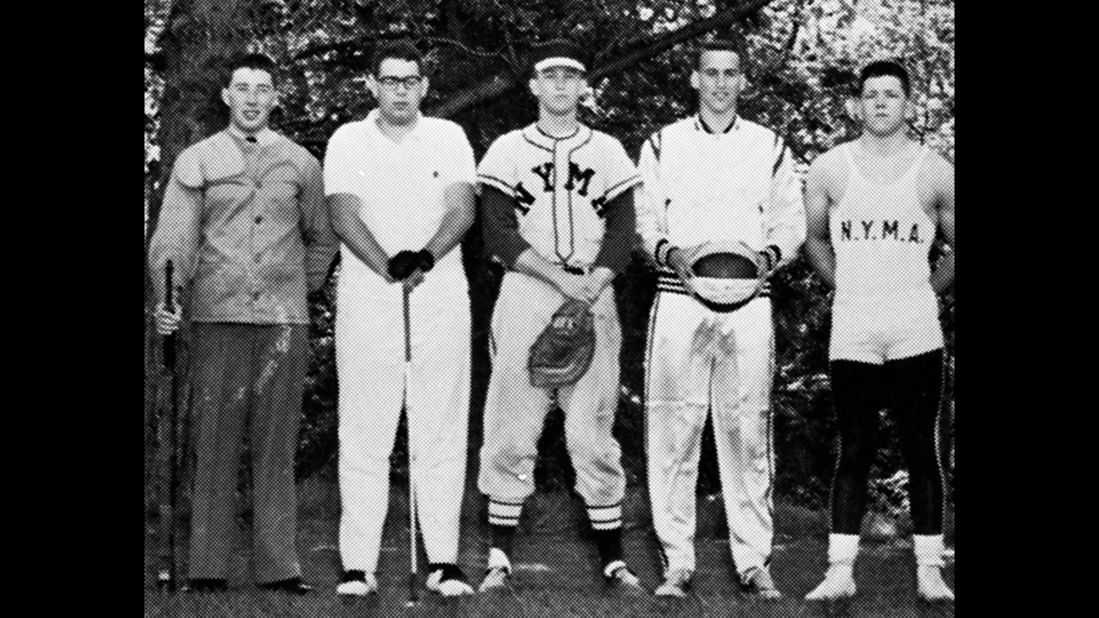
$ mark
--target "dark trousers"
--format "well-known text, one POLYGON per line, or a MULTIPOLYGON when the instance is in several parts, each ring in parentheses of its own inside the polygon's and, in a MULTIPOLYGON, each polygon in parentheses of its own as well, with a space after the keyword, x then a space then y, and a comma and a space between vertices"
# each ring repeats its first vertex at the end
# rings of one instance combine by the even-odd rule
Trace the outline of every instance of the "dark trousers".
POLYGON ((189 572, 190 578, 227 578, 235 538, 237 477, 244 427, 249 423, 254 505, 253 565, 255 581, 261 583, 301 576, 296 550, 296 495, 294 465, 308 357, 307 325, 266 325, 195 323, 191 367, 192 409, 195 440, 195 474, 191 521, 189 572))

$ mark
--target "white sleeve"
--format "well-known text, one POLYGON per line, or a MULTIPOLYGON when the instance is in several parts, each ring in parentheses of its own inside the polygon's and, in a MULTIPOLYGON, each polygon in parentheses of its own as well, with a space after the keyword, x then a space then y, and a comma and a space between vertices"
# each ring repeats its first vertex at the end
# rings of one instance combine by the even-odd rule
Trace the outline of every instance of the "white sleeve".
POLYGON ((641 180, 637 168, 630 159, 619 141, 608 136, 602 162, 605 167, 601 171, 605 176, 603 200, 608 202, 628 189, 638 184, 641 180))
POLYGON ((667 237, 666 208, 666 195, 660 178, 659 159, 661 132, 658 131, 642 144, 638 167, 642 181, 642 185, 636 205, 638 230, 646 257, 658 266, 666 266, 666 252, 671 246, 667 237))
POLYGON ((445 146, 448 154, 446 158, 447 167, 443 170, 444 178, 444 186, 457 183, 468 183, 473 186, 477 183, 476 166, 473 152, 465 133, 461 126, 453 123, 448 123, 450 129, 447 136, 447 142, 445 146))
POLYGON ((344 129, 349 125, 342 125, 331 137, 326 148, 323 164, 324 190, 326 196, 342 193, 354 195, 358 195, 360 187, 359 174, 349 139, 351 135, 344 129))
POLYGON ((766 223, 767 229, 766 233, 769 253, 777 249, 777 254, 772 256, 773 267, 787 263, 795 258, 806 236, 806 221, 803 195, 802 180, 796 172, 793 153, 781 139, 774 150, 771 185, 766 223))
POLYGON ((505 134, 492 143, 477 168, 477 181, 494 187, 511 197, 517 196, 514 186, 515 179, 513 151, 509 146, 509 134, 505 134))

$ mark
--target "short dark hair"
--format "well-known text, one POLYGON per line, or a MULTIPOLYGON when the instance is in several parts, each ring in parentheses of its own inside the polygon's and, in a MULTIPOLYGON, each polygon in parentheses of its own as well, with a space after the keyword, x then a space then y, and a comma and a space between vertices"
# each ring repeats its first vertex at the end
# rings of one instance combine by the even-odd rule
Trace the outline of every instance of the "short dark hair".
POLYGON ((713 39, 702 44, 697 50, 695 57, 695 69, 701 68, 702 62, 702 58, 705 53, 709 51, 726 51, 736 53, 739 61, 743 64, 746 59, 746 54, 743 44, 737 40, 722 38, 724 39, 713 39))
POLYGON ((370 66, 372 75, 378 75, 382 63, 387 59, 396 59, 415 62, 419 71, 424 73, 423 55, 409 40, 403 40, 381 42, 375 47, 370 66))
POLYGON ((893 60, 880 60, 871 63, 865 66, 860 73, 857 85, 856 95, 861 95, 863 91, 866 81, 872 78, 886 76, 892 76, 898 78, 901 84, 904 93, 907 98, 911 93, 910 79, 907 71, 901 63, 893 60))
POLYGON ((231 60, 228 64, 228 74, 225 79, 227 85, 231 84, 232 76, 236 70, 243 68, 266 71, 271 77, 273 84, 276 78, 276 63, 269 57, 260 53, 248 53, 231 60))

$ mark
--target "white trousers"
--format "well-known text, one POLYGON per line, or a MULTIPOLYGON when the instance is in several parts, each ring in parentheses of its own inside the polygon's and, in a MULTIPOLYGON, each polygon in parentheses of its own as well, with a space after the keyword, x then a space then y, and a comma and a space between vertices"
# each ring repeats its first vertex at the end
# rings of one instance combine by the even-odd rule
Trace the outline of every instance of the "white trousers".
MULTIPOLYGON (((338 542, 344 570, 376 571, 389 494, 389 458, 394 445, 401 410, 404 381, 404 332, 401 285, 341 278, 339 282, 335 340, 339 390, 339 481, 342 507, 338 542)), ((465 478, 470 378, 470 302, 464 285, 430 285, 433 273, 428 273, 426 282, 412 292, 410 310, 412 358, 407 394, 419 526, 430 562, 456 562, 458 552, 460 515, 465 478)))
POLYGON ((769 559, 773 536, 772 511, 773 450, 771 436, 770 395, 773 371, 773 330, 770 298, 758 298, 733 313, 714 313, 687 295, 659 291, 650 316, 649 348, 646 360, 646 444, 649 490, 654 526, 661 543, 666 569, 695 569, 696 490, 702 433, 707 416, 712 410, 715 440, 732 556, 742 576, 749 568, 763 566, 769 559))
MULTIPOLYGON (((530 347, 564 301, 564 296, 549 284, 521 273, 510 271, 504 277, 492 317, 493 367, 485 405, 484 436, 478 485, 481 492, 497 500, 520 503, 535 491, 534 472, 538 442, 551 401, 550 391, 530 385, 528 365, 530 347)), ((623 500, 625 485, 620 446, 611 433, 619 396, 619 358, 621 335, 612 286, 608 286, 593 306, 596 343, 593 360, 588 370, 575 384, 559 389, 558 401, 565 415, 566 444, 576 473, 576 489, 589 507, 617 505, 623 500)))

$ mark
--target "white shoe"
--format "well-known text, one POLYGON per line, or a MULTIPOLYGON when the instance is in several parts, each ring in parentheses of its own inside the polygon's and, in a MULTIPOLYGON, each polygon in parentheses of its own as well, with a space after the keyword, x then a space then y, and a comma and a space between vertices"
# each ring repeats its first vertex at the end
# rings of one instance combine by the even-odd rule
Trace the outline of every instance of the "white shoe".
POLYGON ((425 586, 429 591, 437 593, 444 597, 454 597, 474 594, 473 588, 466 582, 464 574, 455 565, 448 568, 437 568, 428 575, 425 586))
POLYGON ((633 596, 638 596, 647 594, 643 587, 641 586, 639 578, 630 570, 624 561, 618 560, 609 564, 604 567, 604 578, 608 587, 612 590, 633 596))
POLYGON ((667 573, 663 582, 654 592, 654 596, 661 597, 683 598, 687 596, 687 591, 690 587, 690 582, 691 572, 685 569, 675 569, 667 573))
POLYGON ((774 584, 768 569, 764 566, 751 568, 747 571, 741 580, 741 589, 747 594, 757 598, 771 600, 781 598, 781 594, 774 584))
POLYGON ((363 573, 359 571, 349 571, 344 574, 343 580, 336 588, 337 594, 341 596, 354 597, 364 597, 373 594, 377 594, 378 585, 375 577, 373 573, 363 573))
POLYGON ((511 566, 510 561, 504 552, 496 548, 490 548, 486 574, 479 587, 478 592, 482 593, 502 590, 509 584, 511 571, 511 566))
POLYGON ((804 598, 808 601, 832 601, 854 597, 856 591, 856 587, 853 577, 853 566, 848 564, 836 564, 829 567, 822 582, 804 598))
POLYGON ((954 601, 954 594, 947 585, 942 577, 941 568, 937 566, 921 566, 917 566, 917 593, 919 598, 929 602, 954 601))

